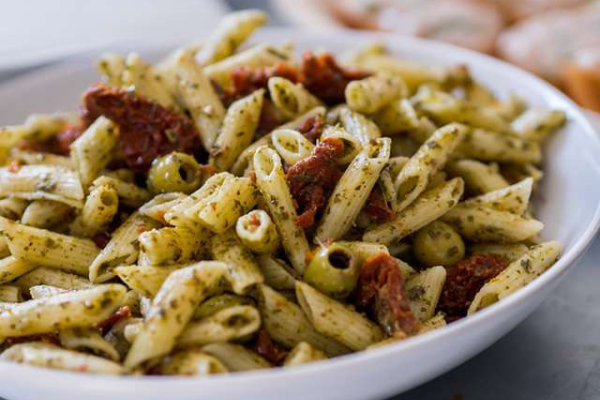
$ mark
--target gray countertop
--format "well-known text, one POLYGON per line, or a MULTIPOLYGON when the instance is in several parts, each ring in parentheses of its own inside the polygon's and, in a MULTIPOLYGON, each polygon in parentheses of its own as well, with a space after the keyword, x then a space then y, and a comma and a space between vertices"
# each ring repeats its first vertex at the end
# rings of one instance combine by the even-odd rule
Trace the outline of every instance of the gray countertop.
POLYGON ((600 269, 597 262, 600 258, 600 240, 597 239, 588 252, 551 297, 527 319, 510 333, 484 352, 448 373, 407 393, 394 397, 393 400, 600 400, 600 269))

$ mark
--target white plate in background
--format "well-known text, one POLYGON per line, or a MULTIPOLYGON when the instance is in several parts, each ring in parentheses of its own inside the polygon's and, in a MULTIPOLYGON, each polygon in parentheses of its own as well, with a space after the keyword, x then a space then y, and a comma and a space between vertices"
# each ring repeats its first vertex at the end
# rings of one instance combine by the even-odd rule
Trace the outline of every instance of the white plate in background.
MULTIPOLYGON (((566 247, 560 260, 545 273, 521 290, 471 317, 452 323, 448 327, 368 352, 363 352, 296 368, 259 371, 200 379, 176 377, 120 377, 94 376, 41 369, 0 361, 0 396, 13 400, 63 400, 67 398, 93 400, 115 399, 174 400, 200 399, 205 400, 243 400, 259 398, 265 400, 368 400, 382 398, 412 388, 449 370, 486 348, 508 332, 524 319, 551 293, 569 269, 573 267, 597 232, 600 221, 600 139, 580 109, 559 91, 534 76, 492 58, 451 46, 415 39, 394 36, 344 32, 322 34, 289 29, 264 29, 254 37, 255 41, 282 43, 293 40, 301 50, 309 48, 327 48, 339 53, 377 38, 388 46, 392 52, 405 58, 430 65, 467 63, 477 78, 502 95, 513 92, 523 97, 529 104, 565 110, 569 123, 545 145, 545 176, 537 196, 538 216, 545 223, 544 238, 559 239, 566 247)), ((82 90, 97 79, 91 59, 67 63, 34 73, 0 88, 0 125, 18 122, 33 112, 76 109, 82 90)), ((168 49, 140 53, 153 60, 168 49)))
POLYGON ((3 1, 0 5, 0 73, 17 69, 30 67, 46 63, 83 51, 125 41, 140 41, 144 43, 160 43, 191 40, 203 37, 213 29, 218 21, 228 11, 224 2, 217 0, 104 0, 100 1, 78 0, 20 0, 16 1, 3 1))

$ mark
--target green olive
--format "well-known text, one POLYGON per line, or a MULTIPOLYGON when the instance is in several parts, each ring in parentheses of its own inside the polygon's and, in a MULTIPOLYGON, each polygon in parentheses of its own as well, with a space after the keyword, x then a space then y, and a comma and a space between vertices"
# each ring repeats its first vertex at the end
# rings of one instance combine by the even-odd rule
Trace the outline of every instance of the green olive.
POLYGON ((324 246, 320 247, 306 268, 303 278, 308 283, 331 297, 338 299, 343 299, 349 296, 356 286, 358 278, 360 265, 358 256, 346 246, 338 243, 334 243, 328 246, 324 246))
POLYGON ((200 187, 204 181, 205 175, 204 171, 192 155, 178 152, 173 152, 169 154, 155 159, 148 174, 148 188, 156 193, 175 192, 191 193, 200 187))
POLYGON ((220 311, 233 306, 244 305, 254 305, 253 300, 247 297, 232 294, 226 293, 212 297, 203 302, 195 311, 194 315, 194 319, 200 319, 211 316, 220 311))
POLYGON ((452 266, 465 257, 465 245, 460 235, 449 225, 440 221, 435 221, 421 229, 415 236, 413 244, 413 250, 416 257, 421 263, 427 266, 452 266))

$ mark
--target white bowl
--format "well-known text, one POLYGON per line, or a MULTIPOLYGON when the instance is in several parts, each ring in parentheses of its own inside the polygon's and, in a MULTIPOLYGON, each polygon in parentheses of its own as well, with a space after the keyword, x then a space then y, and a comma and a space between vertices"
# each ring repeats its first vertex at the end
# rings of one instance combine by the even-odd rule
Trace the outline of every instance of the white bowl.
MULTIPOLYGON (((600 143, 595 133, 579 109, 559 91, 529 74, 492 58, 462 49, 421 40, 381 35, 349 33, 328 33, 324 35, 305 31, 264 29, 253 40, 281 43, 293 40, 300 49, 325 48, 338 53, 379 38, 396 54, 428 65, 467 63, 476 77, 503 96, 513 92, 523 97, 532 105, 541 105, 566 111, 569 119, 567 126, 547 144, 545 151, 545 177, 537 198, 539 217, 545 224, 544 237, 558 239, 565 245, 564 255, 553 267, 526 287, 502 301, 470 317, 454 323, 445 328, 386 347, 292 369, 280 369, 237 374, 205 379, 155 377, 110 377, 68 373, 0 362, 0 395, 11 400, 62 400, 66 398, 93 400, 141 398, 145 400, 222 399, 297 399, 360 400, 381 398, 407 390, 449 370, 486 348, 512 329, 532 312, 551 292, 581 256, 599 228, 600 180, 600 143)), ((73 109, 78 103, 82 91, 97 78, 92 61, 88 59, 40 71, 0 88, 0 125, 21 122, 29 113, 73 109)), ((145 53, 151 59, 165 52, 155 50, 145 53)))

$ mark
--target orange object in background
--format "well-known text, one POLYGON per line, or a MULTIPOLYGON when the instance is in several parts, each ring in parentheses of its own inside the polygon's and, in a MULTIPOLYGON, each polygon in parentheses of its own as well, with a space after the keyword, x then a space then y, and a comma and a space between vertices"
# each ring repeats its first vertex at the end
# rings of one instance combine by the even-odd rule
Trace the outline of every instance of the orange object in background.
POLYGON ((360 0, 304 0, 301 8, 289 6, 295 0, 272 0, 282 14, 297 24, 324 27, 344 27, 348 28, 385 31, 447 42, 463 47, 494 55, 519 66, 549 81, 566 92, 582 106, 600 112, 600 62, 581 64, 580 59, 589 57, 600 60, 600 0, 360 0))

